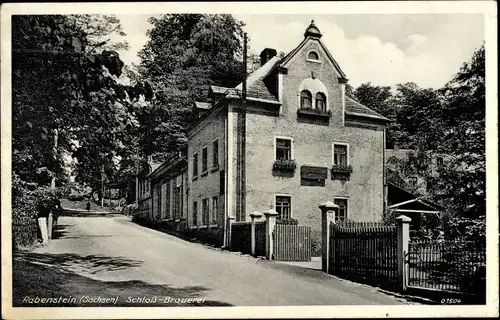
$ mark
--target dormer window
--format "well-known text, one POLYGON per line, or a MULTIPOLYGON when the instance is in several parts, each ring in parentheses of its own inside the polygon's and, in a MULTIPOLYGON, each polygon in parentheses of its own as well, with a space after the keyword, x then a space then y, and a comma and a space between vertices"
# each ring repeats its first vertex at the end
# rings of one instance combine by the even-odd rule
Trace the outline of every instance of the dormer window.
POLYGON ((300 107, 304 109, 311 109, 312 107, 312 97, 311 93, 307 90, 303 90, 301 93, 301 100, 300 107))
POLYGON ((326 96, 322 93, 320 92, 316 94, 315 99, 315 106, 318 111, 326 112, 326 96))
POLYGON ((311 60, 319 60, 319 56, 317 52, 313 51, 312 51, 308 53, 308 59, 311 60))

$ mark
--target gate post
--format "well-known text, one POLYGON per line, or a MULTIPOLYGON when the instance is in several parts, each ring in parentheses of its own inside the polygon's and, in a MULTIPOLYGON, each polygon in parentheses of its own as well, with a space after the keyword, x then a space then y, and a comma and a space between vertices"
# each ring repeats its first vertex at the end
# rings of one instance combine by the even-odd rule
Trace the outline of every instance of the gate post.
POLYGON ((273 238, 273 232, 275 228, 276 222, 276 218, 278 214, 275 210, 271 209, 268 210, 268 211, 264 213, 266 218, 266 257, 268 260, 272 260, 273 256, 274 243, 273 238))
POLYGON ((335 220, 335 211, 338 210, 339 206, 335 204, 330 201, 328 201, 318 206, 321 210, 322 232, 322 270, 328 274, 330 270, 329 262, 330 246, 329 247, 330 241, 330 226, 331 222, 335 220))
POLYGON ((256 211, 250 214, 251 220, 251 255, 254 256, 255 256, 256 238, 255 234, 256 232, 255 224, 255 220, 262 217, 262 214, 256 211))
POLYGON ((406 262, 406 256, 409 251, 409 225, 412 219, 404 215, 402 215, 396 218, 397 224, 397 248, 398 270, 398 280, 399 288, 402 293, 406 291, 409 279, 409 266, 406 262))

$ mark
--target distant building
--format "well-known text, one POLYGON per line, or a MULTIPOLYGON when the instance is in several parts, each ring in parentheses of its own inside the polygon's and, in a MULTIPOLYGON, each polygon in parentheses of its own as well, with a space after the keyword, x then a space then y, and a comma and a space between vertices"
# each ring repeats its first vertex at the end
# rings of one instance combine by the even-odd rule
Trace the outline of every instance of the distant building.
POLYGON ((412 226, 418 229, 422 215, 433 214, 438 215, 443 211, 443 207, 428 200, 428 196, 433 190, 435 181, 439 178, 438 173, 438 168, 444 164, 443 157, 434 155, 430 152, 424 157, 417 159, 416 152, 410 149, 385 149, 386 164, 387 198, 387 210, 394 211, 409 216, 412 220, 412 226), (425 169, 423 174, 417 169, 418 165, 425 169))

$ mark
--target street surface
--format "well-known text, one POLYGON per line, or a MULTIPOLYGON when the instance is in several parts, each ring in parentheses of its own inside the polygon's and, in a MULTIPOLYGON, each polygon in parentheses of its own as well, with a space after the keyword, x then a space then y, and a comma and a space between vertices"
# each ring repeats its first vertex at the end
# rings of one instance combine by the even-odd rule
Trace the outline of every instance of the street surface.
POLYGON ((320 271, 258 259, 189 242, 133 223, 129 218, 119 215, 94 216, 60 216, 56 232, 57 236, 46 247, 38 247, 34 251, 16 255, 14 261, 14 304, 24 305, 30 302, 26 297, 63 295, 79 298, 84 295, 90 297, 79 304, 86 302, 90 305, 143 306, 167 306, 191 304, 248 306, 297 305, 380 305, 403 304, 404 300, 382 292, 376 288, 358 284, 332 277, 320 271), (102 299, 117 297, 117 302, 102 299), (38 275, 48 280, 37 279, 38 275))

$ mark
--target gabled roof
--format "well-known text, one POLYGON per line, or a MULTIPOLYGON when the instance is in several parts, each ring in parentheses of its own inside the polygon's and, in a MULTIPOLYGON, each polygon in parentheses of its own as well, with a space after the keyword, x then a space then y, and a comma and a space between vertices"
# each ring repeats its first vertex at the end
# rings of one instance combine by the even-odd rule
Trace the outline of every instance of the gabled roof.
POLYGON ((381 120, 388 121, 392 121, 387 118, 374 111, 355 100, 351 98, 346 96, 345 99, 345 113, 349 115, 357 116, 361 116, 375 118, 381 120))
POLYGON ((440 206, 424 199, 418 198, 417 196, 417 198, 410 200, 405 201, 395 204, 389 206, 388 209, 410 210, 414 210, 419 211, 417 210, 433 211, 438 212, 444 209, 440 206))
MULTIPOLYGON (((276 56, 268 61, 262 66, 256 70, 247 77, 247 97, 271 101, 276 102, 278 101, 277 97, 270 93, 264 82, 264 80, 274 69, 279 62, 280 58, 276 56)), ((241 92, 242 88, 242 83, 234 88, 236 93, 241 92)))
POLYGON ((226 94, 231 88, 224 87, 213 85, 210 86, 210 91, 217 94, 226 94))
POLYGON ((333 57, 322 41, 318 38, 315 38, 308 36, 303 39, 303 40, 298 46, 287 54, 283 59, 279 65, 281 67, 282 67, 286 68, 286 66, 289 62, 304 46, 309 40, 315 39, 320 45, 327 55, 327 57, 332 63, 339 74, 341 78, 342 78, 346 79, 346 75, 340 67, 339 65, 333 57))
MULTIPOLYGON (((265 82, 270 79, 268 77, 273 76, 276 69, 283 67, 284 69, 297 52, 301 50, 308 41, 318 41, 320 45, 326 53, 327 57, 332 63, 342 79, 347 80, 345 74, 320 39, 321 34, 313 21, 312 21, 305 34, 304 40, 293 50, 281 59, 276 56, 270 59, 262 66, 256 70, 247 77, 247 98, 251 100, 275 104, 280 104, 275 94, 271 93, 265 82)), ((363 117, 385 122, 389 122, 390 120, 360 103, 352 98, 345 97, 345 114, 352 117, 363 117)), ((241 98, 242 92, 242 82, 234 88, 230 88, 215 86, 210 86, 210 92, 217 95, 223 95, 227 98, 241 98)), ((273 82, 269 81, 268 84, 273 82)))
POLYGON ((209 110, 213 107, 212 106, 210 103, 202 102, 195 101, 195 104, 196 108, 204 110, 209 110))

